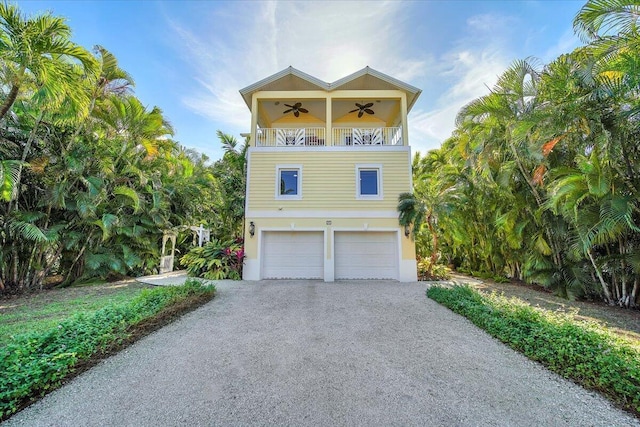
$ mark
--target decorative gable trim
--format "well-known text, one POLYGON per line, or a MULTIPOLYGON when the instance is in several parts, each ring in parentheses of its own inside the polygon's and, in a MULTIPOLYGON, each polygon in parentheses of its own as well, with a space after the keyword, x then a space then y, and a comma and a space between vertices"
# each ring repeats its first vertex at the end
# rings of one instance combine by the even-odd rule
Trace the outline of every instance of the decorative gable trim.
POLYGON ((309 83, 317 88, 328 92, 337 90, 351 82, 363 76, 368 75, 387 83, 407 94, 407 102, 409 112, 421 93, 421 90, 415 87, 383 73, 373 69, 368 66, 336 81, 332 83, 328 83, 301 71, 290 66, 285 69, 244 88, 239 91, 249 109, 251 110, 251 100, 253 93, 257 92, 280 79, 290 75, 297 77, 309 83))
POLYGON ((328 91, 329 89, 329 84, 308 74, 307 74, 290 66, 289 67, 281 71, 244 88, 239 91, 250 110, 251 108, 251 97, 253 93, 259 91, 264 87, 269 85, 284 77, 291 75, 299 78, 317 87, 317 89, 328 91))

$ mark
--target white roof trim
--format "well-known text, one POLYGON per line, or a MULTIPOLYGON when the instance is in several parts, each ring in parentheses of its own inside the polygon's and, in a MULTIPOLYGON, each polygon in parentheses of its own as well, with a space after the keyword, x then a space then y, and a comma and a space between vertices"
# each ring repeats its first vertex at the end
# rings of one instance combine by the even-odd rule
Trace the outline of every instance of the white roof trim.
POLYGON ((410 104, 407 106, 409 111, 422 91, 415 87, 367 66, 364 68, 335 82, 330 84, 331 90, 336 90, 341 86, 358 78, 368 74, 397 87, 414 95, 410 99, 410 104))
POLYGON ((368 66, 358 71, 336 81, 332 83, 328 83, 314 77, 290 66, 283 70, 244 88, 239 91, 249 108, 251 109, 250 100, 247 96, 259 90, 263 87, 279 79, 288 75, 292 75, 304 80, 324 90, 329 91, 337 90, 339 87, 367 74, 386 82, 412 95, 409 98, 408 110, 410 110, 421 93, 420 89, 373 69, 368 66))
POLYGON ((288 75, 293 75, 309 82, 325 90, 329 90, 329 84, 303 72, 296 69, 291 66, 264 79, 259 81, 240 90, 240 93, 243 95, 253 91, 257 91, 262 87, 274 82, 279 79, 288 75))

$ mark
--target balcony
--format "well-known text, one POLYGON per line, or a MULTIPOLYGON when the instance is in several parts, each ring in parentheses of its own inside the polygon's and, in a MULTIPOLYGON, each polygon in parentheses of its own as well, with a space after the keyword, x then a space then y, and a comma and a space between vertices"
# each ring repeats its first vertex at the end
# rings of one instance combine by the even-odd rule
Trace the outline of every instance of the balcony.
POLYGON ((256 146, 261 147, 302 146, 325 146, 325 128, 260 128, 256 134, 256 146))
POLYGON ((316 127, 312 128, 259 128, 256 133, 256 147, 298 147, 303 146, 312 147, 335 146, 351 146, 355 147, 362 146, 403 146, 402 127, 377 127, 367 128, 363 127, 351 128, 333 128, 330 133, 331 139, 327 140, 325 136, 327 130, 323 127, 316 127))

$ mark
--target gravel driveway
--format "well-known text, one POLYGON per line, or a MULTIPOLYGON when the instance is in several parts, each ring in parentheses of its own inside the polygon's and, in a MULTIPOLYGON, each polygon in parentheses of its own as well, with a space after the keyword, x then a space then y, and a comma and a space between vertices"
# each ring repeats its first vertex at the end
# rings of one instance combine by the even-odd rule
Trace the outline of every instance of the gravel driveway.
POLYGON ((640 425, 636 419, 611 406, 606 400, 562 379, 496 341, 464 319, 425 297, 425 284, 405 284, 381 281, 362 281, 327 283, 316 281, 265 281, 253 283, 225 283, 218 286, 218 296, 211 302, 107 360, 9 420, 6 425, 45 426, 119 426, 302 425, 539 426, 605 426, 640 425))

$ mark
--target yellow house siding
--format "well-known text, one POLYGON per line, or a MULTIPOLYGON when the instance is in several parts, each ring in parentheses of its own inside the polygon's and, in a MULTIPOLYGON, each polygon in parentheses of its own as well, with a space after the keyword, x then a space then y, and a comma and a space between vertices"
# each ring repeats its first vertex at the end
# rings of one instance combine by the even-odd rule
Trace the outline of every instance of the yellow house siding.
POLYGON ((327 225, 327 219, 313 218, 271 218, 247 217, 245 228, 245 251, 247 258, 256 258, 258 250, 258 234, 250 238, 249 231, 249 224, 252 220, 259 229, 298 230, 322 230, 327 233, 328 243, 327 258, 333 257, 330 250, 331 246, 331 230, 341 230, 364 231, 375 232, 375 230, 387 230, 399 229, 401 234, 401 255, 402 259, 415 259, 415 243, 410 236, 408 237, 404 236, 403 228, 399 227, 397 218, 382 218, 378 219, 374 218, 361 219, 357 218, 330 218, 331 225, 327 225))
POLYGON ((247 204, 248 210, 277 210, 281 209, 310 210, 395 210, 399 193, 410 191, 410 172, 408 150, 383 151, 362 149, 359 147, 349 151, 290 151, 286 149, 267 151, 251 151, 248 175, 249 181, 249 190, 247 204), (382 169, 382 186, 383 196, 382 200, 360 200, 356 198, 356 165, 369 164, 380 165, 382 169), (302 165, 301 200, 288 200, 276 199, 277 165, 302 165))

